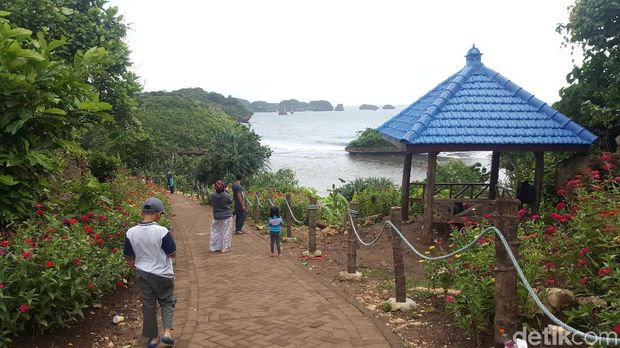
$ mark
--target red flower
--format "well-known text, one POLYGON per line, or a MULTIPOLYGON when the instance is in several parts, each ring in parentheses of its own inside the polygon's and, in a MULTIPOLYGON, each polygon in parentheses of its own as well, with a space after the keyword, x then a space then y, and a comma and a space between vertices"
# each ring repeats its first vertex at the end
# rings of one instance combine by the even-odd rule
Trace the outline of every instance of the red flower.
POLYGON ((122 225, 124 227, 126 227, 130 224, 127 222, 123 222, 122 225))
POLYGON ((44 209, 44 205, 39 203, 38 203, 34 205, 34 207, 36 210, 40 210, 44 209))
POLYGON ((21 254, 24 259, 28 259, 32 258, 33 254, 31 252, 25 251, 23 252, 21 253, 23 254, 21 254))
POLYGON ((578 254, 579 257, 582 257, 589 252, 589 248, 587 246, 580 249, 580 250, 578 254))
POLYGON ((552 278, 546 278, 544 282, 545 286, 552 286, 556 284, 556 281, 552 278))
POLYGON ((526 209, 524 208, 523 208, 518 211, 518 217, 521 219, 525 217, 527 213, 526 209))
POLYGON ((47 234, 44 238, 45 241, 53 241, 54 239, 52 236, 48 235, 47 234))
POLYGON ((90 212, 85 215, 89 218, 92 218, 94 215, 94 213, 92 212, 90 212))
POLYGON ((587 259, 582 258, 580 259, 576 262, 576 267, 579 268, 583 267, 583 266, 587 265, 588 262, 587 259))
POLYGON ((45 262, 45 268, 51 268, 55 266, 55 262, 47 260, 45 262))
POLYGON ((548 235, 552 235, 556 233, 557 232, 557 228, 554 226, 549 226, 545 229, 544 233, 548 235))
POLYGON ((91 220, 90 217, 89 217, 85 215, 80 217, 80 221, 84 223, 90 223, 91 220))
POLYGON ((94 230, 90 225, 87 225, 83 226, 83 229, 86 233, 91 234, 92 234, 94 230))
POLYGON ((19 307, 19 312, 24 313, 28 312, 29 310, 29 306, 26 304, 21 304, 19 307))
POLYGON ((116 282, 117 287, 125 287, 126 285, 124 281, 120 280, 116 282))
POLYGON ((0 246, 3 247, 8 247, 10 244, 11 243, 7 240, 4 240, 0 241, 0 246))
POLYGON ((614 325, 612 330, 617 334, 620 335, 620 324, 615 324, 617 325, 614 325))
POLYGON ((35 213, 38 215, 44 215, 45 213, 45 211, 40 209, 38 211, 37 209, 35 213))
POLYGON ((562 188, 563 189, 559 189, 558 188, 557 193, 558 196, 565 195, 568 193, 567 190, 562 188))
POLYGON ((611 171, 611 168, 612 170, 614 166, 613 163, 609 162, 604 164, 603 164, 602 168, 607 171, 611 171))
POLYGON ((87 290, 88 289, 92 289, 94 288, 94 284, 90 282, 86 285, 87 290))
POLYGON ((447 295, 446 297, 446 301, 449 303, 453 303, 455 301, 455 297, 451 295, 447 295))
POLYGON ((3 289, 5 286, 3 282, 0 282, 0 289, 3 289))
POLYGON ((602 268, 598 271, 598 275, 601 276, 606 276, 610 274, 611 274, 612 270, 611 267, 605 267, 603 268, 602 268))
POLYGON ((612 154, 610 152, 606 152, 602 154, 601 153, 600 160, 605 162, 610 161, 613 159, 612 154))
POLYGON ((557 247, 553 247, 550 249, 550 253, 553 255, 557 254, 559 252, 559 248, 557 247))
POLYGON ((453 274, 457 272, 458 271, 454 268, 452 268, 448 271, 453 274))
POLYGON ((493 214, 485 214, 484 217, 485 219, 489 220, 493 219, 493 214))
POLYGON ((102 214, 99 214, 97 217, 98 221, 103 222, 107 220, 106 216, 102 214))
POLYGON ((556 209, 561 210, 565 208, 566 207, 566 203, 562 202, 558 203, 557 202, 556 209))
POLYGON ((585 285, 590 281, 590 278, 586 277, 582 277, 584 278, 580 278, 578 281, 580 284, 585 285))
POLYGON ((616 182, 619 182, 620 184, 620 176, 619 176, 617 178, 616 176, 613 180, 616 182))
POLYGON ((72 263, 75 265, 79 265, 81 264, 81 260, 80 258, 76 258, 72 260, 72 263))
POLYGON ((36 246, 36 243, 34 242, 32 238, 28 237, 29 238, 24 239, 24 243, 29 245, 33 248, 37 247, 36 246))
POLYGON ((600 179, 600 175, 599 171, 595 170, 591 170, 590 172, 590 176, 594 179, 600 179))
POLYGON ((119 250, 120 249, 116 247, 112 249, 111 250, 112 253, 117 253, 119 250))
POLYGON ((554 266, 553 262, 549 261, 547 261, 544 265, 545 268, 549 270, 553 268, 554 266))
POLYGON ((70 219, 64 219, 63 222, 64 224, 69 225, 74 225, 78 223, 78 220, 76 218, 72 218, 70 219))
POLYGON ((533 214, 531 217, 532 220, 536 220, 540 219, 540 215, 536 214, 533 214))

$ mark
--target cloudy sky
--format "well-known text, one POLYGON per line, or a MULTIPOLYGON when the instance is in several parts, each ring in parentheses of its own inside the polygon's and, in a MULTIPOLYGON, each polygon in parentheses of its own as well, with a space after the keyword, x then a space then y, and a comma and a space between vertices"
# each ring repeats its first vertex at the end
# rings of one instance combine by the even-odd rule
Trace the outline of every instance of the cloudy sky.
POLYGON ((141 77, 146 90, 172 90, 184 87, 197 87, 250 100, 278 101, 293 98, 305 101, 325 99, 335 104, 355 105, 363 103, 380 104, 410 104, 440 82, 464 66, 466 51, 474 44, 483 52, 482 63, 507 77, 548 103, 558 100, 558 90, 566 84, 565 79, 573 64, 570 48, 562 48, 562 36, 555 31, 557 24, 568 20, 568 8, 575 0, 509 0, 435 0, 431 1, 395 0, 372 1, 358 0, 232 0, 221 1, 188 0, 111 0, 110 5, 117 6, 131 28, 128 38, 135 70, 141 77))

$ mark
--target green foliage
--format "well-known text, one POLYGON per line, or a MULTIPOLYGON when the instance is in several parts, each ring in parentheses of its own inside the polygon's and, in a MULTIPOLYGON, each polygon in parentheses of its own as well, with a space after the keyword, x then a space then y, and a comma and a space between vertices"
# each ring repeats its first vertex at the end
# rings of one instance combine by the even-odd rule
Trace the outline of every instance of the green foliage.
POLYGON ((368 128, 362 132, 358 132, 358 137, 350 142, 345 148, 352 149, 356 148, 377 147, 391 147, 393 146, 382 137, 376 130, 371 128, 368 128))
POLYGON ((357 178, 352 181, 348 182, 342 181, 345 183, 341 186, 333 189, 333 192, 343 195, 348 201, 352 200, 355 193, 357 192, 361 192, 367 189, 371 188, 379 191, 383 190, 394 189, 394 185, 389 178, 381 177, 360 177, 362 178, 357 178))
POLYGON ((89 165, 92 175, 96 178, 101 182, 107 181, 114 177, 115 173, 121 166, 121 162, 119 158, 108 154, 97 151, 94 151, 88 158, 89 165))
POLYGON ((336 191, 334 186, 326 197, 319 199, 319 207, 317 211, 317 219, 331 225, 346 225, 348 218, 349 203, 346 197, 336 191))
POLYGON ((616 146, 614 138, 620 135, 620 71, 620 38, 618 34, 620 30, 620 7, 616 1, 596 0, 577 0, 572 8, 568 22, 558 26, 558 32, 563 33, 566 45, 579 46, 584 55, 582 65, 574 67, 567 77, 568 86, 560 90, 561 100, 553 106, 577 122, 587 127, 594 133, 600 137, 600 144, 603 149, 614 152, 616 146))
POLYGON ((20 218, 26 214, 35 196, 40 192, 42 176, 59 169, 56 151, 62 149, 69 151, 80 147, 75 144, 79 131, 89 124, 96 124, 108 117, 109 104, 100 101, 92 86, 82 81, 91 76, 92 70, 97 70, 106 53, 104 49, 93 49, 77 54, 72 65, 56 59, 55 51, 67 44, 64 40, 47 41, 41 32, 33 39, 29 30, 13 26, 6 20, 2 19, 0 25, 0 110, 2 117, 0 124, 1 139, 0 144, 0 227, 20 218))
POLYGON ((368 188, 360 192, 356 192, 354 195, 353 200, 359 203, 359 216, 364 217, 382 213, 385 216, 389 216, 391 207, 400 206, 400 198, 401 200, 400 192, 392 185, 391 187, 383 189, 372 188, 368 188))
POLYGON ((257 191, 262 190, 286 193, 298 192, 302 189, 299 185, 298 180, 293 170, 289 168, 284 168, 274 172, 264 171, 250 177, 246 181, 246 185, 250 191, 257 191))
MULTIPOLYGON (((579 297, 585 299, 595 297, 605 301, 605 305, 585 301, 563 312, 569 323, 584 331, 611 332, 620 321, 620 298, 617 293, 620 282, 620 214, 620 177, 613 172, 615 165, 611 153, 601 155, 601 171, 590 170, 569 180, 565 188, 561 188, 556 195, 557 206, 538 215, 528 216, 524 209, 519 212, 521 219, 518 229, 519 245, 519 262, 532 286, 538 290, 541 297, 545 294, 544 288, 558 287, 571 290, 579 297)), ((447 297, 447 308, 452 311, 458 325, 476 332, 491 329, 494 306, 494 285, 493 270, 495 254, 493 245, 494 237, 487 235, 474 247, 446 261, 425 263, 428 278, 437 286, 462 290, 460 295, 447 297)), ((481 221, 471 221, 466 223, 464 228, 452 230, 451 237, 454 249, 462 247, 478 236, 480 232, 493 222, 485 219, 481 221)), ((523 287, 518 287, 519 313, 530 322, 543 322, 535 305, 523 287)))
POLYGON ((452 159, 445 162, 440 162, 437 164, 436 175, 436 182, 443 183, 480 183, 487 182, 491 174, 479 163, 476 163, 472 165, 467 165, 462 160, 452 159))
POLYGON ((226 113, 240 122, 247 122, 248 118, 253 114, 245 108, 239 100, 230 96, 226 97, 218 93, 212 92, 207 92, 200 88, 184 88, 171 92, 172 95, 177 95, 185 97, 191 100, 199 101, 207 105, 215 104, 221 108, 226 113))
MULTIPOLYGON (((112 182, 102 184, 90 176, 76 182, 63 183, 57 191, 49 192, 48 199, 36 205, 30 212, 31 218, 15 228, 15 237, 11 239, 0 238, 0 294, 0 346, 4 346, 26 329, 32 329, 37 333, 49 332, 54 329, 70 326, 83 317, 83 310, 95 303, 104 294, 118 287, 124 287, 131 272, 122 254, 125 229, 139 219, 140 202, 148 196, 157 196, 169 206, 165 194, 157 187, 145 185, 139 181, 121 174, 112 182), (90 204, 81 206, 87 200, 90 204)), ((167 225, 168 221, 164 219, 161 224, 167 225)))

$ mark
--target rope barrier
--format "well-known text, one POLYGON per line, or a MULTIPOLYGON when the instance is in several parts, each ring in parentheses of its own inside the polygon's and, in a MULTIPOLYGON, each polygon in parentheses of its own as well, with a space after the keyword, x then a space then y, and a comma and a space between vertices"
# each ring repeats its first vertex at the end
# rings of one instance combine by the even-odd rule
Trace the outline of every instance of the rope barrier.
POLYGON ((270 197, 267 198, 270 205, 270 207, 274 207, 275 205, 272 201, 270 197))
MULTIPOLYGON (((291 216, 294 221, 299 224, 304 224, 307 216, 305 216, 300 220, 296 218, 289 203, 287 199, 283 200, 285 201, 286 205, 291 216)), ((308 209, 312 209, 312 207, 313 205, 309 205, 308 209)), ((314 210, 315 208, 316 210, 316 205, 314 205, 314 210)))
POLYGON ((245 200, 251 208, 252 206, 253 208, 253 206, 252 202, 248 199, 245 193, 246 192, 242 192, 242 194, 245 200))
POLYGON ((355 234, 357 238, 360 243, 366 246, 370 246, 376 243, 381 236, 384 232, 387 225, 387 221, 386 224, 385 222, 382 229, 374 238, 371 242, 366 242, 362 240, 357 230, 351 214, 352 213, 357 213, 357 212, 353 210, 349 210, 349 215, 348 213, 350 223, 355 234))
POLYGON ((355 212, 350 210, 349 213, 349 218, 354 231, 360 243, 368 246, 374 244, 378 239, 385 229, 385 226, 389 225, 415 254, 425 260, 434 261, 446 259, 462 252, 472 247, 483 237, 490 232, 494 232, 500 240, 517 272, 518 276, 532 299, 543 313, 553 322, 574 335, 581 337, 588 343, 599 343, 607 345, 620 345, 620 338, 614 338, 598 336, 588 333, 586 333, 574 328, 563 322, 550 312, 545 305, 541 302, 536 293, 529 283, 512 250, 502 233, 496 227, 491 226, 482 231, 473 241, 461 248, 446 255, 435 257, 429 257, 420 252, 407 240, 399 229, 390 221, 386 221, 382 230, 372 242, 368 243, 364 242, 360 237, 353 223, 351 212, 355 212))
POLYGON ((259 208, 263 208, 264 206, 261 204, 260 199, 258 194, 255 194, 255 198, 256 197, 259 208))

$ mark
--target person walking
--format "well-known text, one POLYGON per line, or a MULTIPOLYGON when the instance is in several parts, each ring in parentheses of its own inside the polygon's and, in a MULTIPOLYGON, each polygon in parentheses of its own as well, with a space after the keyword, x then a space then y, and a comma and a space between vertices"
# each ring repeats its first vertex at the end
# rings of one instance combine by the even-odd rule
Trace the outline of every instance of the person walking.
POLYGON ((247 210, 244 199, 243 195, 244 189, 241 183, 243 176, 240 174, 236 174, 236 181, 234 182, 232 187, 233 191, 233 195, 235 206, 235 213, 236 217, 235 224, 235 234, 243 234, 244 232, 242 229, 244 224, 245 218, 245 214, 247 210))
POLYGON ((167 176, 167 185, 171 194, 174 194, 175 188, 174 178, 173 177, 171 172, 169 172, 167 176))
POLYGON ((124 254, 130 264, 136 271, 136 279, 142 301, 143 326, 142 335, 148 338, 147 348, 156 348, 160 342, 173 346, 175 342, 172 336, 174 310, 176 302, 174 294, 174 276, 172 259, 176 254, 176 244, 168 229, 158 224, 164 211, 164 206, 161 200, 151 197, 144 202, 142 208, 143 221, 126 232, 124 244, 124 254), (157 302, 160 306, 164 332, 160 338, 157 320, 157 302))
POLYGON ((226 185, 222 180, 218 180, 214 186, 216 192, 211 194, 210 196, 213 212, 213 219, 211 229, 210 244, 209 249, 212 253, 218 251, 224 252, 228 252, 231 245, 232 233, 232 207, 231 209, 232 199, 226 190, 226 185))
POLYGON ((269 230, 270 238, 271 257, 275 256, 274 250, 277 245, 278 256, 281 256, 281 247, 280 236, 281 228, 285 223, 280 215, 279 208, 275 206, 270 208, 270 213, 268 221, 268 226, 269 230))

